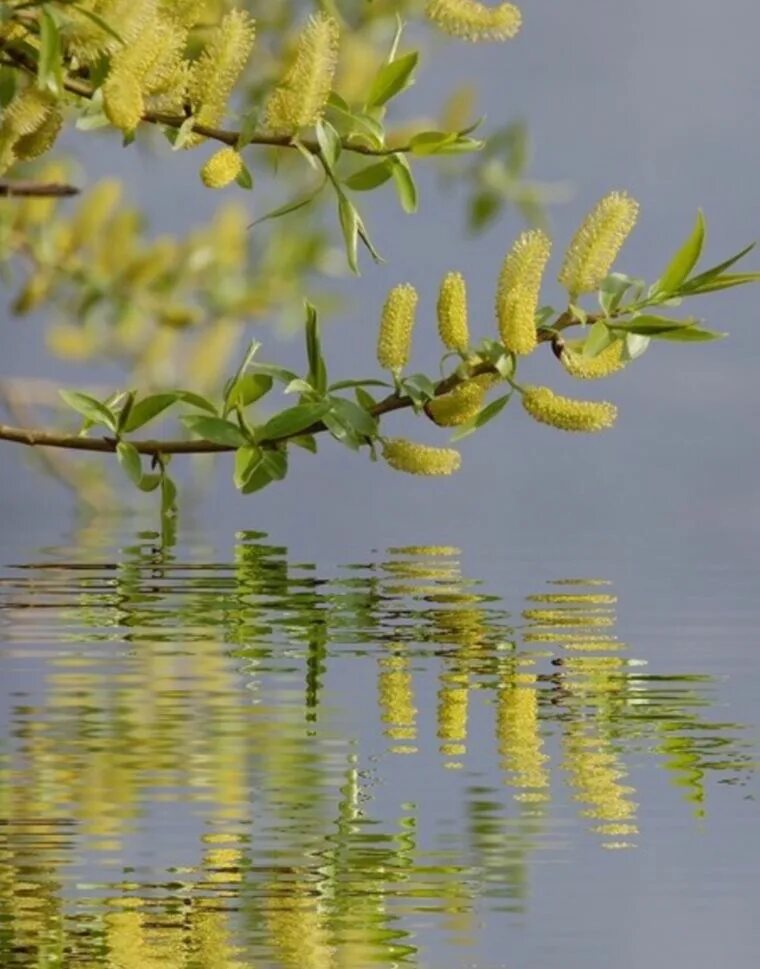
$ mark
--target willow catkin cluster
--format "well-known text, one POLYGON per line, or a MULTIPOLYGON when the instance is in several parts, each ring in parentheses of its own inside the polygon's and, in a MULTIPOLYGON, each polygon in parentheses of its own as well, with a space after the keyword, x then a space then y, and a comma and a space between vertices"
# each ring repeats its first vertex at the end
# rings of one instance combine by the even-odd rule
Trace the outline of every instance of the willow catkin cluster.
POLYGON ((601 199, 585 218, 569 245, 558 279, 572 296, 595 291, 609 272, 624 242, 636 223, 639 209, 638 203, 624 192, 612 192, 601 199))
MULTIPOLYGON (((216 127, 222 120, 227 108, 227 103, 235 84, 246 64, 255 40, 255 22, 245 10, 232 9, 214 30, 202 54, 190 67, 187 85, 187 95, 196 124, 208 127, 216 127)), ((193 147, 203 140, 202 136, 194 134, 185 143, 185 147, 193 147)))
POLYGON ((393 288, 387 296, 382 312, 378 338, 377 357, 380 366, 396 374, 400 373, 408 362, 411 346, 411 341, 418 299, 417 290, 410 284, 402 284, 393 288))
POLYGON ((298 39, 294 59, 280 84, 271 94, 265 107, 265 125, 275 135, 294 135, 299 129, 312 126, 321 119, 331 90, 338 57, 339 39, 339 26, 335 19, 324 13, 310 18, 298 39))
POLYGON ((0 173, 5 172, 15 161, 26 161, 38 157, 52 146, 60 130, 63 120, 61 111, 56 99, 52 93, 38 89, 35 85, 31 84, 15 95, 3 111, 0 123, 0 173))
POLYGON ((475 417, 482 407, 487 392, 494 382, 495 378, 490 375, 483 375, 464 381, 459 384, 450 392, 434 398, 426 405, 426 412, 437 425, 444 426, 458 426, 475 417))
POLYGON ((387 463, 396 470, 418 475, 433 476, 443 476, 453 474, 461 465, 461 456, 457 450, 433 447, 412 442, 405 439, 385 439, 383 446, 383 456, 387 463))
POLYGON ((519 9, 511 3, 502 3, 492 7, 474 0, 429 0, 426 9, 427 17, 446 33, 452 36, 471 41, 502 41, 513 38, 519 31, 522 21, 522 16, 519 9))
POLYGON ((440 338, 447 349, 464 353, 469 345, 468 311, 466 283, 461 273, 457 272, 449 272, 443 279, 440 287, 437 305, 437 316, 440 338))
MULTIPOLYGON (((156 16, 156 0, 82 0, 82 2, 67 5, 66 22, 61 33, 67 53, 81 64, 94 65, 104 56, 109 56, 133 43, 141 31, 156 16)), ((171 2, 159 4, 164 8, 173 6, 171 2)))
POLYGON ((582 341, 575 341, 565 344, 560 354, 560 360, 566 371, 574 377, 581 379, 601 379, 612 375, 623 369, 627 364, 624 354, 625 344, 623 340, 615 340, 594 357, 585 357, 582 352, 582 341))
POLYGON ((235 180, 243 169, 243 162, 240 153, 231 147, 224 147, 213 154, 206 162, 201 169, 200 176, 203 184, 212 189, 222 188, 235 180))
POLYGON ((617 409, 612 403, 580 401, 557 395, 548 387, 533 386, 525 388, 522 398, 523 408, 537 421, 566 431, 591 432, 599 431, 612 426, 616 420, 617 409))
POLYGON ((543 274, 551 252, 551 241, 542 230, 531 230, 520 235, 504 261, 497 286, 496 303, 496 314, 502 342, 506 348, 516 354, 527 355, 535 349, 537 341, 535 317, 538 307, 543 274))

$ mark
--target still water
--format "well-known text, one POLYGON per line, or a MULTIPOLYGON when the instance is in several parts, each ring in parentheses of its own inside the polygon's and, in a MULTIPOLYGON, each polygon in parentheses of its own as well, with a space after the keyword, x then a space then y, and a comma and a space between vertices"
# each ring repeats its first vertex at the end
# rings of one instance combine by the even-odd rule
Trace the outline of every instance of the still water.
POLYGON ((77 545, 48 548, 3 567, 0 578, 0 967, 87 969, 360 969, 371 965, 477 969, 710 965, 727 949, 737 969, 753 966, 758 953, 757 680, 744 646, 757 638, 751 582, 712 575, 685 598, 635 587, 633 616, 623 586, 603 574, 551 574, 499 589, 498 575, 472 575, 461 549, 444 546, 391 547, 342 564, 301 561, 260 531, 237 533, 221 560, 200 543, 162 552, 154 534, 142 531, 115 543, 80 535, 77 545))

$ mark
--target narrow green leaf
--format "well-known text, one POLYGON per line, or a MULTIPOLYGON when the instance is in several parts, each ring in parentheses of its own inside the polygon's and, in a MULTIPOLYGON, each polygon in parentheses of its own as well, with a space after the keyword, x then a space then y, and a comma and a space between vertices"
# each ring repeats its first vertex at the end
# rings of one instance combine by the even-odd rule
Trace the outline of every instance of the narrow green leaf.
POLYGON ((703 249, 706 230, 706 225, 703 213, 699 209, 693 230, 681 247, 676 253, 660 278, 655 285, 655 291, 670 294, 677 292, 692 270, 697 263, 703 249))
POLYGON ((246 407, 262 398, 273 388, 273 378, 269 375, 254 373, 248 373, 238 378, 228 392, 225 405, 228 411, 238 407, 246 407))
POLYGON ((378 426, 377 419, 356 403, 350 400, 342 398, 331 398, 332 407, 331 414, 336 415, 361 437, 376 437, 378 426))
POLYGON ((279 218, 297 211, 311 204, 318 196, 322 191, 327 183, 327 178, 324 178, 316 189, 308 194, 283 205, 256 219, 247 226, 251 229, 267 221, 279 218))
POLYGON ((126 433, 134 431, 148 423, 179 400, 178 393, 163 393, 149 396, 138 401, 134 404, 123 428, 126 433))
POLYGON ((342 149, 341 140, 339 134, 329 122, 322 119, 318 121, 315 128, 317 139, 324 160, 332 170, 338 162, 342 149))
POLYGON ((392 174, 399 196, 402 208, 407 214, 416 213, 418 206, 418 193, 411 169, 406 157, 400 154, 394 154, 390 159, 392 166, 392 174))
POLYGON ((136 448, 131 444, 127 442, 119 442, 117 445, 117 458, 120 465, 132 483, 139 487, 143 477, 141 457, 136 448))
POLYGON ((291 438, 288 443, 297 446, 308 451, 313 454, 317 454, 317 443, 316 438, 312 435, 302 435, 291 438))
POLYGON ((253 473, 262 456, 261 449, 254 445, 247 445, 240 448, 235 452, 233 481, 238 490, 242 490, 253 473))
POLYGON ((263 426, 258 436, 258 440, 274 440, 298 434, 323 418, 330 408, 330 404, 327 400, 314 403, 300 404, 285 410, 274 416, 263 426))
POLYGON ((421 156, 432 155, 440 153, 445 146, 453 144, 458 137, 457 132, 427 131, 418 133, 412 137, 409 143, 410 148, 413 154, 421 156))
POLYGON ((362 445, 366 443, 365 439, 357 434, 349 422, 342 415, 335 413, 328 413, 324 416, 323 420, 331 435, 342 444, 352 450, 358 451, 362 445))
POLYGON ((308 382, 320 395, 325 393, 328 381, 326 366, 321 350, 318 317, 316 309, 309 301, 305 302, 306 316, 305 333, 308 367, 309 367, 308 382))
POLYGON ((721 263, 706 270, 702 273, 688 280, 680 287, 679 295, 690 295, 696 292, 704 292, 703 286, 708 283, 723 275, 725 271, 739 261, 751 251, 755 248, 755 243, 752 243, 738 253, 721 263))
POLYGON ((344 239, 347 260, 350 268, 355 274, 359 275, 358 264, 358 243, 359 221, 358 213, 355 208, 345 196, 341 195, 339 199, 338 210, 340 223, 344 239))
POLYGON ((376 405, 375 399, 365 390, 361 386, 357 386, 354 391, 358 404, 366 410, 369 411, 373 409, 376 405))
POLYGON ((62 60, 62 48, 59 28, 55 18, 47 6, 43 6, 41 11, 40 26, 40 47, 38 59, 38 86, 42 89, 47 89, 58 95, 62 95, 64 91, 64 82, 62 60))
POLYGON ((590 327, 583 345, 583 356, 587 358, 592 358, 596 356, 613 342, 614 337, 607 325, 603 321, 599 320, 590 327))
POLYGON ((680 342, 706 342, 721 339, 727 336, 727 333, 714 331, 696 326, 692 326, 666 332, 655 334, 653 338, 658 339, 680 342))
POLYGON ((236 424, 222 418, 202 415, 187 415, 182 417, 182 421, 190 432, 205 440, 221 445, 233 447, 240 447, 249 443, 247 438, 236 424))
POLYGON ((194 392, 183 390, 174 391, 178 400, 189 405, 205 411, 213 415, 217 416, 217 408, 210 400, 194 392))
POLYGON ((252 470, 241 490, 243 494, 250 494, 262 489, 275 480, 282 480, 287 472, 287 453, 282 451, 263 451, 260 459, 252 470))
POLYGON ((408 87, 413 83, 413 75, 419 59, 419 52, 413 51, 382 66, 373 80, 367 101, 367 107, 374 108, 381 106, 408 87))
POLYGON ((474 418, 457 428, 451 438, 452 442, 460 440, 468 436, 488 423, 500 413, 509 402, 512 396, 512 392, 496 399, 484 407, 474 418))
POLYGON ((114 432, 117 425, 117 417, 109 408, 94 398, 78 391, 59 390, 59 394, 66 404, 93 423, 102 424, 114 432))
POLYGON ((647 314, 643 314, 635 317, 628 321, 614 321, 609 324, 613 330, 650 336, 654 336, 667 332, 693 326, 697 320, 690 318, 683 320, 678 320, 660 316, 647 314))
POLYGON ((237 185, 245 190, 252 190, 254 186, 254 179, 253 175, 247 166, 243 164, 240 171, 235 180, 237 185))
POLYGON ((760 272, 751 272, 747 273, 725 274, 716 277, 700 285, 696 288, 689 288, 687 293, 682 291, 683 295, 691 295, 702 294, 754 283, 760 282, 760 272))
POLYGON ((343 183, 347 188, 353 191, 370 191, 382 185, 392 177, 393 167, 388 158, 383 161, 371 164, 346 178, 343 183))
POLYGON ((251 370, 256 373, 270 376, 286 385, 299 378, 295 372, 279 366, 260 363, 256 363, 251 366, 251 370))
POLYGON ((389 388, 391 385, 386 381, 372 378, 364 379, 346 380, 338 381, 330 385, 329 390, 334 391, 345 389, 350 389, 356 387, 363 387, 372 386, 389 388))

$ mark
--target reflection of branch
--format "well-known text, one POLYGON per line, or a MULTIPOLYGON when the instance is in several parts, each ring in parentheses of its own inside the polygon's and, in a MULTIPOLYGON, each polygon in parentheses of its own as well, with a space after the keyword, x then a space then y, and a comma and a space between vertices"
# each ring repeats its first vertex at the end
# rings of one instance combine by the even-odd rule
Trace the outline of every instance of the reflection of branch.
POLYGON ((60 197, 69 197, 78 194, 80 190, 74 186, 57 183, 37 183, 25 180, 11 181, 2 180, 0 184, 0 197, 37 197, 41 198, 60 197))
MULTIPOLYGON (((0 439, 33 447, 59 448, 89 452, 114 453, 119 442, 118 437, 108 436, 93 438, 30 427, 17 427, 0 424, 0 439)), ((139 453, 153 455, 225 453, 237 450, 237 445, 221 444, 208 440, 165 440, 146 439, 128 441, 139 453)), ((435 384, 435 396, 446 394, 465 381, 483 374, 499 374, 491 363, 481 363, 469 369, 468 375, 463 377, 455 373, 435 384)), ((367 411, 372 417, 379 418, 388 413, 411 408, 414 402, 409 396, 394 392, 367 411)), ((326 424, 321 420, 297 432, 256 442, 267 448, 286 443, 292 438, 321 433, 328 429, 326 424)), ((575 325, 577 321, 566 312, 556 321, 551 331, 539 331, 538 342, 552 342, 557 331, 575 325)))

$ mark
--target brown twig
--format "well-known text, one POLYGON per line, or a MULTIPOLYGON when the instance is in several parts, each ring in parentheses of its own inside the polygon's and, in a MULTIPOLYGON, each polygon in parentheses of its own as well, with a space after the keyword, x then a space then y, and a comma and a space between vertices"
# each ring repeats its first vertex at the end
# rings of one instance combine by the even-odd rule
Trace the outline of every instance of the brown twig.
POLYGON ((0 197, 36 197, 40 198, 61 197, 69 197, 79 194, 80 190, 74 186, 58 183, 37 183, 25 180, 16 181, 0 181, 0 197))

